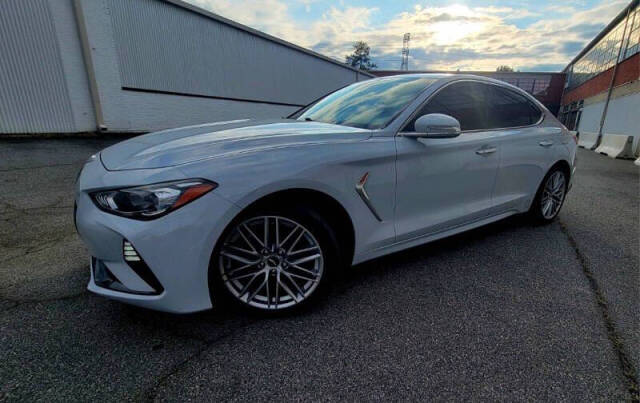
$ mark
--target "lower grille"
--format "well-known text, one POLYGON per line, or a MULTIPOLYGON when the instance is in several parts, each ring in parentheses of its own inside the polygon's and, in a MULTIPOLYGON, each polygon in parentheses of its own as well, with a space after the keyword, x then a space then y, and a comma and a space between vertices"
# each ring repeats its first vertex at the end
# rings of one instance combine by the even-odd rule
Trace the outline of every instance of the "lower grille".
POLYGON ((107 267, 104 262, 92 256, 92 263, 93 275, 95 284, 100 287, 122 292, 135 293, 134 291, 130 290, 121 283, 116 277, 107 267))
POLYGON ((131 243, 125 239, 123 242, 123 257, 128 266, 145 282, 154 290, 149 292, 132 290, 126 287, 113 273, 102 260, 92 257, 92 268, 94 277, 94 281, 97 286, 121 292, 144 295, 158 295, 162 293, 164 289, 158 280, 131 243))

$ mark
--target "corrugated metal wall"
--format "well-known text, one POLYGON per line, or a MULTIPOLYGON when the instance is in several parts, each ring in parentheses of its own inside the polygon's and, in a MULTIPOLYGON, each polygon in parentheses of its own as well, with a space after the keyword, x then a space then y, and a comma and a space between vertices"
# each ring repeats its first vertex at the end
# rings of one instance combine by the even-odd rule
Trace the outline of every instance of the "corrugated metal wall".
POLYGON ((254 35, 191 11, 166 2, 155 0, 109 0, 109 5, 115 42, 118 53, 122 86, 131 88, 279 103, 303 105, 330 91, 352 82, 356 81, 356 72, 254 35))
POLYGON ((339 87, 369 76, 251 30, 176 0, 0 0, 0 133, 76 132, 96 130, 97 124, 109 131, 147 131, 213 121, 253 117, 258 118, 286 116, 297 108, 339 87), (81 41, 81 34, 86 28, 86 41, 81 41))
POLYGON ((0 133, 47 132, 70 132, 75 130, 73 115, 60 54, 53 20, 46 0, 0 0, 0 133))

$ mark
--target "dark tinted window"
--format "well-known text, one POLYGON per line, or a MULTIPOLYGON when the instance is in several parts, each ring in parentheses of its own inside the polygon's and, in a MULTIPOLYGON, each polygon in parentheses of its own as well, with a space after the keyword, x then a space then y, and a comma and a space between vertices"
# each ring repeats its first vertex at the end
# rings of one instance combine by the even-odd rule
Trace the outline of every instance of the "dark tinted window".
POLYGON ((442 89, 425 105, 411 122, 407 125, 403 131, 415 131, 415 120, 421 116, 432 113, 441 113, 454 117, 460 122, 461 130, 473 130, 489 128, 487 116, 485 96, 484 94, 489 86, 475 82, 461 82, 454 83, 442 89))
POLYGON ((541 113, 539 109, 535 106, 524 96, 506 88, 493 85, 487 85, 486 97, 487 101, 487 110, 490 128, 503 128, 523 126, 534 124, 540 119, 541 113))

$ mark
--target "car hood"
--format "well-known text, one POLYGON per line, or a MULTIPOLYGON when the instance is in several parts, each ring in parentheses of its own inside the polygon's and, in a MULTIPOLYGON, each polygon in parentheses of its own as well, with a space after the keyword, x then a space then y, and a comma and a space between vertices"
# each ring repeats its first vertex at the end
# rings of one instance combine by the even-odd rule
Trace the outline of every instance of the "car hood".
POLYGON ((242 153, 257 152, 278 148, 330 142, 351 142, 367 139, 372 131, 362 129, 317 122, 310 122, 285 119, 263 120, 250 120, 246 119, 205 124, 161 131, 136 137, 107 148, 100 153, 100 157, 106 169, 115 170, 162 168, 213 158, 227 157, 242 153))

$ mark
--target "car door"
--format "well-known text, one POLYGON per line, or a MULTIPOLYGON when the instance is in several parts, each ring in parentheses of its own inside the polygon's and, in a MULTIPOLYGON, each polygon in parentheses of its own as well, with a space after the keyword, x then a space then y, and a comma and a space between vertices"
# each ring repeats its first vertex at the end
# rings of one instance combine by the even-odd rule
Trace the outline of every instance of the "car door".
POLYGON ((407 240, 442 231, 484 218, 490 213, 492 206, 492 193, 499 164, 500 150, 495 141, 496 132, 489 130, 485 102, 485 85, 478 81, 466 80, 446 84, 431 96, 396 137, 397 159, 396 211, 395 216, 397 241, 407 240), (416 118, 429 113, 441 113, 452 116, 460 122, 462 133, 455 138, 414 138, 402 135, 403 132, 412 132, 416 118))
POLYGON ((556 147, 561 147, 560 137, 562 129, 556 125, 542 123, 543 112, 536 104, 525 95, 504 86, 494 85, 487 93, 488 118, 493 126, 500 128, 495 139, 497 145, 501 151, 501 157, 493 196, 496 212, 521 211, 528 209, 531 201, 535 196, 538 187, 554 158, 556 147))

